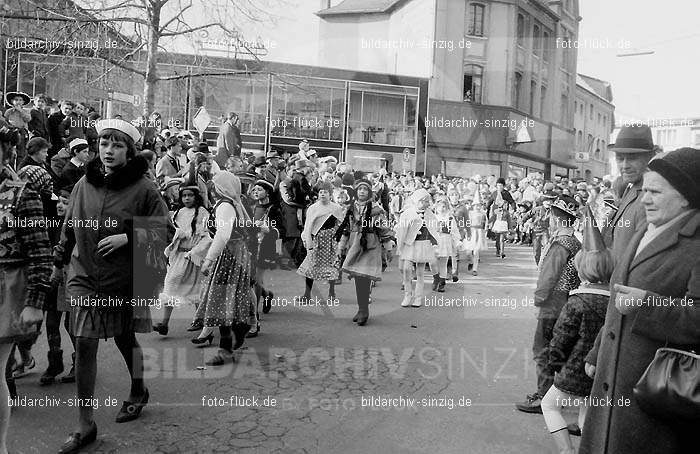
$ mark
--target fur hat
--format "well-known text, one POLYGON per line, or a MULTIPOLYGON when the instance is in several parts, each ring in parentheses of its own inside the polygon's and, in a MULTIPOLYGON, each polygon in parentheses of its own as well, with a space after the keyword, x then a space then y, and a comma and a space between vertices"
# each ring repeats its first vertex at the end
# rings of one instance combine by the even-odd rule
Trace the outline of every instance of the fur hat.
POLYGON ((697 178, 700 174, 700 150, 686 147, 671 151, 651 160, 648 166, 650 170, 658 173, 665 179, 689 202, 691 208, 700 208, 700 183, 697 178))

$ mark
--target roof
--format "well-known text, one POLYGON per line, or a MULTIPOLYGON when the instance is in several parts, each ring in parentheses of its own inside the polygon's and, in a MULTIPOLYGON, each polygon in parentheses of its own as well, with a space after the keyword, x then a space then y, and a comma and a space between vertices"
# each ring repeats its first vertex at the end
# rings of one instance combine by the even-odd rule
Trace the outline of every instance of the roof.
POLYGON ((395 9, 401 4, 408 0, 345 0, 337 5, 317 12, 316 14, 321 17, 326 16, 356 14, 376 14, 389 13, 395 9))
POLYGON ((577 83, 583 86, 588 90, 609 102, 613 102, 612 90, 611 85, 609 82, 581 74, 577 74, 577 83))

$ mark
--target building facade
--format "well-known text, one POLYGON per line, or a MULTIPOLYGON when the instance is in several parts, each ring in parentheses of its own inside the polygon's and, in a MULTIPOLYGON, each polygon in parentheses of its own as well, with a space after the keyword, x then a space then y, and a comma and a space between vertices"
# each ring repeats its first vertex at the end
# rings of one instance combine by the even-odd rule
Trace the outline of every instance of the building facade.
POLYGON ((554 1, 526 0, 475 1, 465 0, 414 0, 382 1, 346 0, 317 13, 322 20, 320 60, 325 66, 354 65, 359 69, 399 73, 415 72, 430 77, 430 102, 426 127, 426 151, 422 170, 428 173, 442 172, 451 175, 463 175, 467 172, 522 177, 533 171, 542 172, 546 175, 568 175, 578 167, 574 159, 575 137, 573 119, 576 88, 576 42, 579 19, 577 0, 554 1), (340 51, 343 47, 350 58, 341 62, 340 51))
POLYGON ((576 178, 582 178, 590 182, 594 176, 600 178, 610 173, 610 152, 608 148, 610 135, 614 128, 615 121, 612 100, 612 91, 610 83, 580 74, 577 76, 576 97, 574 107, 575 160, 579 166, 573 173, 576 178))

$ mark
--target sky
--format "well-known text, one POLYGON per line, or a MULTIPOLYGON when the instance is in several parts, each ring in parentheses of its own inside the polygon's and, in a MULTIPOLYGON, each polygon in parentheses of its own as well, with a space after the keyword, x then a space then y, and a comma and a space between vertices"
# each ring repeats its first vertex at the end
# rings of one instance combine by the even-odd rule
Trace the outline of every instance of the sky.
POLYGON ((700 2, 692 0, 667 0, 660 2, 645 0, 580 0, 580 12, 579 45, 593 44, 598 40, 612 43, 613 49, 593 49, 594 45, 579 49, 578 72, 611 82, 617 119, 626 118, 639 120, 700 117, 700 31, 697 20, 700 15, 700 2), (617 49, 618 42, 643 51, 655 51, 652 55, 617 57, 616 54, 626 51, 617 49))
MULTIPOLYGON (((639 120, 700 117, 700 31, 696 22, 700 16, 700 2, 693 0, 667 0, 660 2, 645 0, 580 0, 580 14, 578 72, 611 82, 617 119, 639 120), (617 57, 618 53, 635 51, 655 51, 652 55, 617 57), (600 49, 602 44, 611 48, 600 49)), ((313 14, 320 9, 320 0, 283 0, 285 5, 276 16, 275 23, 268 23, 245 31, 252 36, 259 36, 273 44, 266 59, 276 61, 313 65, 318 64, 318 42, 319 18, 313 14)))

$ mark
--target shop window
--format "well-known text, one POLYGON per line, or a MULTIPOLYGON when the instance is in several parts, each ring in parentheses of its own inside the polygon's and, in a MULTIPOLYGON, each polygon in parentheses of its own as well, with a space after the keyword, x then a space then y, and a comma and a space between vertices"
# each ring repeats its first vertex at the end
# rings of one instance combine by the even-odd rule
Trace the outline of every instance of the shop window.
POLYGON ((415 147, 415 142, 417 107, 417 90, 411 88, 376 86, 354 82, 351 86, 349 107, 350 111, 348 126, 349 142, 415 147))

